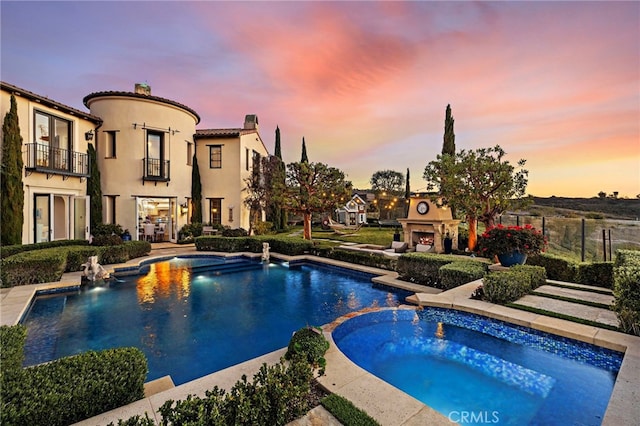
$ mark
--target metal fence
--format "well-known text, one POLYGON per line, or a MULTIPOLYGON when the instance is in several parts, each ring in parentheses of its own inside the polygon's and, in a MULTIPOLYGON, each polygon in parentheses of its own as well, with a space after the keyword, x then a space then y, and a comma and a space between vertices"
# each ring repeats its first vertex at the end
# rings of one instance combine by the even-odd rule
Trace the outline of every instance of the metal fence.
POLYGON ((548 241, 547 253, 556 254, 582 261, 593 261, 614 260, 616 249, 631 249, 640 250, 640 221, 634 220, 590 219, 554 217, 527 216, 511 215, 501 215, 498 222, 506 226, 518 225, 522 226, 529 224, 538 229, 542 230, 548 241))

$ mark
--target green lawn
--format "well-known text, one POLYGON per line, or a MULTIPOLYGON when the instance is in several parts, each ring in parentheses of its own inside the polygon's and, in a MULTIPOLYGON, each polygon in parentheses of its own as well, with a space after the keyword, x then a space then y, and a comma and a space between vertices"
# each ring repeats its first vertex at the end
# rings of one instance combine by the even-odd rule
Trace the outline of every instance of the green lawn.
MULTIPOLYGON (((372 244, 384 246, 389 246, 393 240, 394 228, 367 227, 363 227, 355 232, 352 230, 346 230, 343 232, 337 233, 332 230, 324 230, 319 227, 314 227, 312 230, 312 237, 314 240, 323 239, 357 243, 362 244, 372 244)), ((292 228, 285 233, 288 235, 302 230, 302 227, 298 226, 292 228)))

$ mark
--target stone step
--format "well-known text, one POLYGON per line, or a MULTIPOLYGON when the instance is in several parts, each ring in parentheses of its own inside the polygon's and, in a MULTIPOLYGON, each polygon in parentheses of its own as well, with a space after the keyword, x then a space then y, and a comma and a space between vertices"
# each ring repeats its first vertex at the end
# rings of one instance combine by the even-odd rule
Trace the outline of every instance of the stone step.
POLYGON ((547 280, 547 283, 552 284, 550 285, 556 284, 567 287, 576 288, 574 289, 589 291, 602 293, 605 292, 612 295, 613 293, 611 289, 604 287, 594 286, 574 283, 552 280, 547 280))
POLYGON ((543 285, 535 290, 535 292, 570 298, 577 300, 587 301, 595 303, 598 303, 609 306, 613 303, 614 299, 613 295, 608 295, 587 291, 579 290, 576 288, 571 288, 559 287, 551 285, 543 285))
POLYGON ((589 306, 576 303, 558 300, 542 296, 526 295, 513 303, 517 305, 526 306, 575 317, 608 325, 618 327, 619 323, 615 312, 606 309, 589 306))

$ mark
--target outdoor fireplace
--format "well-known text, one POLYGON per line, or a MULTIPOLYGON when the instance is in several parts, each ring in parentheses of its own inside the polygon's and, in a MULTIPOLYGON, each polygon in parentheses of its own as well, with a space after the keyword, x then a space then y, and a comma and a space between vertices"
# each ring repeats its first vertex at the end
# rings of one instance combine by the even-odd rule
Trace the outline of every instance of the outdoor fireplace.
POLYGON ((416 197, 412 197, 410 201, 408 218, 398 220, 403 226, 404 240, 412 249, 418 246, 432 246, 431 251, 438 253, 444 252, 444 240, 447 234, 452 238, 453 242, 452 249, 457 249, 457 231, 460 220, 454 220, 452 216, 451 211, 448 207, 439 207, 428 198, 416 197))

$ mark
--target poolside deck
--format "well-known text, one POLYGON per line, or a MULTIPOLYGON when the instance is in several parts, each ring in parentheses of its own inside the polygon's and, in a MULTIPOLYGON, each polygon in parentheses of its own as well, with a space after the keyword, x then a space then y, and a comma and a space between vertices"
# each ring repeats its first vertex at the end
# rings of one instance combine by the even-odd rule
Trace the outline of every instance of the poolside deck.
MULTIPOLYGON (((640 414, 640 338, 596 327, 580 324, 471 299, 469 295, 481 282, 473 282, 446 292, 397 280, 397 274, 387 271, 356 265, 355 269, 381 274, 374 281, 388 285, 397 285, 417 293, 412 298, 413 303, 423 306, 441 306, 471 312, 625 352, 625 356, 602 425, 636 425, 640 414)), ((325 357, 327 361, 326 375, 320 378, 320 383, 330 391, 342 395, 364 410, 381 424, 390 426, 433 425, 448 425, 452 423, 447 417, 355 365, 336 348, 330 332, 336 322, 325 326, 325 334, 332 345, 325 357)), ((83 426, 117 424, 118 419, 126 419, 134 415, 147 413, 159 424, 158 408, 168 399, 184 399, 189 394, 204 396, 205 391, 216 385, 228 389, 244 374, 251 377, 263 363, 276 364, 286 349, 276 351, 173 388, 166 378, 160 382, 147 384, 147 398, 78 423, 83 426)), ((12 325, 18 322, 36 291, 40 289, 78 285, 81 273, 77 272, 64 275, 62 282, 1 289, 0 324, 12 325)), ((158 243, 153 245, 152 254, 142 259, 135 259, 124 265, 109 265, 108 270, 127 265, 136 265, 142 260, 169 256, 202 253, 196 251, 193 245, 179 246, 169 243, 158 243)), ((296 422, 296 426, 315 424, 337 424, 319 408, 306 418, 296 422)), ((342 262, 308 256, 314 260, 341 266, 349 265, 342 262)), ((290 257, 272 254, 274 258, 292 260, 290 257)), ((543 301, 536 301, 544 306, 543 301)))

